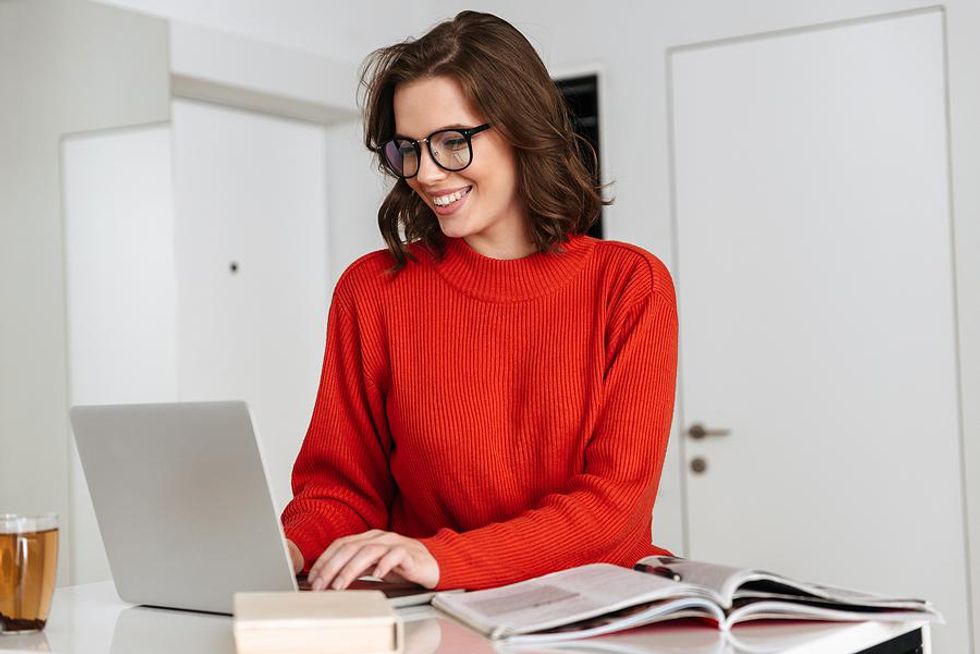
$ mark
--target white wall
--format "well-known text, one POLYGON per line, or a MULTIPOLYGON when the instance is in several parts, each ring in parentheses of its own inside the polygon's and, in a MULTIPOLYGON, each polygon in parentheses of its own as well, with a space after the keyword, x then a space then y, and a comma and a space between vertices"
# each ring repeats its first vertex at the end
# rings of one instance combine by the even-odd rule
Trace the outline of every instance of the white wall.
POLYGON ((175 96, 215 102, 252 110, 324 124, 357 117, 355 98, 357 71, 351 63, 187 23, 170 22, 172 90, 175 96))
POLYGON ((331 289, 347 266, 364 253, 386 247, 378 227, 377 216, 378 208, 387 191, 389 183, 375 168, 363 145, 361 120, 352 120, 329 126, 326 131, 326 142, 327 200, 331 219, 328 224, 329 236, 330 286, 331 289))
POLYGON ((104 3, 229 33, 261 42, 278 45, 349 63, 359 63, 367 47, 372 48, 400 39, 420 28, 419 11, 424 3, 405 3, 388 0, 365 0, 355 3, 313 2, 298 0, 210 0, 206 3, 195 0, 97 0, 104 3))
MULTIPOLYGON (((99 5, 63 0, 11 0, 0 3, 0 214, 0 511, 29 512, 58 511, 62 517, 62 553, 72 551, 69 453, 66 302, 63 227, 60 186, 60 141, 66 133, 163 121, 169 118, 167 23, 99 5)), ((58 583, 68 583, 70 556, 60 556, 58 583)))

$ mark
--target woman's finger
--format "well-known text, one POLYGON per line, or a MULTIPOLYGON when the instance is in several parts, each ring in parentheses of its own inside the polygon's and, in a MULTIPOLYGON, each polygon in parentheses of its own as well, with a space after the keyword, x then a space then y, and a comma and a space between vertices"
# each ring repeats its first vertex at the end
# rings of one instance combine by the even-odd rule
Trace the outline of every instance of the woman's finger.
POLYGON ((386 555, 389 550, 387 545, 376 543, 359 544, 359 551, 352 557, 346 563, 336 574, 332 580, 327 580, 328 585, 335 590, 343 590, 356 579, 366 573, 369 568, 376 566, 379 559, 386 555))
POLYGON ((342 546, 348 543, 371 539, 381 534, 387 533, 379 530, 370 530, 365 532, 344 536, 333 540, 321 554, 320 558, 329 558, 338 549, 342 546))
POLYGON ((406 550, 400 546, 396 546, 388 551, 379 561, 371 575, 382 579, 386 579, 393 569, 403 561, 407 554, 406 550))
POLYGON ((352 539, 355 536, 346 536, 334 540, 320 555, 312 566, 308 574, 308 579, 312 584, 324 566, 333 556, 338 549, 352 539))
POLYGON ((311 589, 315 591, 322 590, 332 583, 336 575, 365 545, 365 541, 349 541, 340 545, 332 554, 324 553, 318 562, 320 566, 315 577, 310 580, 311 589))
POLYGON ((363 533, 337 538, 331 543, 318 558, 311 568, 308 574, 308 581, 313 585, 317 577, 321 575, 323 569, 341 548, 351 543, 369 540, 385 533, 379 530, 371 530, 363 533))

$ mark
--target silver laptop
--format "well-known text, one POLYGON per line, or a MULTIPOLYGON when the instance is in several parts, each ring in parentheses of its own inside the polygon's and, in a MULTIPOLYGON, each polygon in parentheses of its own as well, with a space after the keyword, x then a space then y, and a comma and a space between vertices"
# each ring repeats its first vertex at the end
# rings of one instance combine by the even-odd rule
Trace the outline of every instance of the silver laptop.
POLYGON ((297 590, 281 526, 274 506, 249 409, 244 402, 195 403, 72 407, 70 415, 79 453, 119 598, 135 604, 231 614, 234 591, 297 590))

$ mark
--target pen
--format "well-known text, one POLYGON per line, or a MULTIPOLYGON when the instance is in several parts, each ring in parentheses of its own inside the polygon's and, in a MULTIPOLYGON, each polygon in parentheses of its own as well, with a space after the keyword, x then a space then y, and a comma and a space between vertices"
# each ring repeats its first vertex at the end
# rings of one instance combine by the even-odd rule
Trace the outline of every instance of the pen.
POLYGON ((639 563, 634 565, 634 569, 642 572, 649 573, 679 582, 680 582, 682 578, 680 574, 665 566, 652 566, 647 564, 639 563))

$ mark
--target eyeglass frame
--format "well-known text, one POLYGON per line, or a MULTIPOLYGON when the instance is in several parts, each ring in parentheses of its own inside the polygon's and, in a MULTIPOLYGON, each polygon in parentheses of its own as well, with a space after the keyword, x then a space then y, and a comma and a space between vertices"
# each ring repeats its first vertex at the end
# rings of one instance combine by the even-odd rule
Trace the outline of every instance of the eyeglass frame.
POLYGON ((474 156, 472 145, 472 136, 491 128, 492 123, 485 123, 471 128, 448 128, 438 130, 421 139, 414 140, 406 137, 393 137, 383 142, 375 149, 387 168, 392 174, 400 179, 406 180, 417 176, 421 169, 421 143, 425 143, 430 158, 434 164, 440 168, 449 172, 458 172, 465 169, 472 163, 474 156), (446 132, 456 132, 462 134, 466 141, 469 154, 469 160, 463 167, 453 169, 441 164, 433 153, 430 139, 437 135, 446 132), (398 173, 389 161, 385 151, 387 145, 399 140, 409 142, 415 151, 418 159, 417 171, 411 175, 406 176, 398 173))

